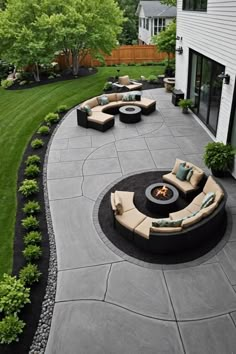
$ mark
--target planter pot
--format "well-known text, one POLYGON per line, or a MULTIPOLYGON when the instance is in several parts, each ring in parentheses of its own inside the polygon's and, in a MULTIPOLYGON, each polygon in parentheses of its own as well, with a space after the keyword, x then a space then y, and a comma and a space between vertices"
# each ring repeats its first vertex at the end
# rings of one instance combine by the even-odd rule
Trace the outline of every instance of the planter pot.
POLYGON ((183 107, 182 109, 182 113, 187 114, 188 114, 189 110, 188 112, 188 107, 183 107))
POLYGON ((216 177, 221 178, 225 176, 225 171, 221 170, 211 169, 212 175, 216 177))

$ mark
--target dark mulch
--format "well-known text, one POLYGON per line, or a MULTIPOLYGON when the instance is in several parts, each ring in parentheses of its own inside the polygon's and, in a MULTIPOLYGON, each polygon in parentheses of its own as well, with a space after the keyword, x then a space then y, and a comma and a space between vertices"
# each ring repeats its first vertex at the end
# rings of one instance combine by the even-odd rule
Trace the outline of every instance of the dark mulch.
POLYGON ((52 79, 48 79, 48 75, 46 75, 42 73, 40 76, 40 82, 36 82, 28 83, 24 85, 19 85, 19 82, 16 81, 14 85, 6 89, 9 90, 19 90, 31 88, 36 87, 47 84, 52 83, 69 80, 78 79, 82 77, 95 74, 98 70, 95 68, 91 68, 91 69, 83 67, 80 67, 78 75, 74 76, 71 72, 65 71, 61 73, 61 77, 57 77, 52 79))
MULTIPOLYGON (((192 251, 186 251, 180 254, 166 255, 151 254, 140 249, 133 243, 125 238, 114 228, 112 211, 110 204, 110 193, 116 190, 129 191, 135 192, 134 203, 139 211, 151 217, 162 217, 162 215, 152 214, 146 207, 145 189, 153 183, 162 182, 162 175, 168 172, 166 171, 153 171, 134 175, 126 178, 119 182, 106 193, 101 202, 99 209, 98 217, 101 228, 106 237, 119 249, 130 256, 146 262, 158 264, 171 264, 182 263, 194 260, 205 254, 215 247, 219 240, 220 239, 209 240, 198 248, 192 251)), ((176 209, 179 210, 185 207, 190 202, 186 202, 180 195, 176 209)), ((224 229, 222 229, 222 236, 224 232, 224 229)), ((225 228, 225 225, 221 226, 225 228)))
POLYGON ((36 330, 41 312, 42 304, 44 298, 48 275, 49 253, 49 245, 48 234, 45 211, 43 180, 43 164, 48 142, 49 142, 51 135, 56 126, 56 125, 51 127, 50 135, 44 137, 36 133, 32 137, 31 141, 36 138, 41 138, 44 142, 44 146, 39 149, 31 149, 30 142, 25 151, 18 173, 17 190, 24 179, 25 160, 30 155, 36 154, 40 156, 41 160, 40 168, 41 172, 37 179, 39 186, 39 192, 33 197, 26 199, 18 192, 17 193, 17 208, 15 230, 13 264, 13 275, 18 275, 19 271, 26 263, 22 253, 24 247, 23 238, 26 232, 21 225, 21 220, 26 217, 22 210, 25 203, 29 200, 37 200, 40 204, 41 210, 37 217, 40 223, 40 231, 42 234, 42 241, 41 245, 42 251, 42 256, 37 263, 42 274, 39 283, 35 284, 31 287, 31 295, 30 297, 31 303, 26 305, 19 314, 19 316, 26 324, 24 331, 19 337, 20 341, 9 345, 0 345, 0 354, 23 354, 28 353, 36 330))

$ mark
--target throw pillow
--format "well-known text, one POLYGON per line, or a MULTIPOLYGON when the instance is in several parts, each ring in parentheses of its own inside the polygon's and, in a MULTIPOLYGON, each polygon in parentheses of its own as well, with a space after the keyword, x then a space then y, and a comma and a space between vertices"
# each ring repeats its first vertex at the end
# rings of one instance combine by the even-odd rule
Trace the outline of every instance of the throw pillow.
POLYGON ((98 97, 98 101, 99 105, 103 105, 101 106, 108 104, 109 102, 109 98, 108 97, 104 95, 105 96, 102 96, 98 97))
POLYGON ((114 200, 117 212, 118 215, 122 215, 123 213, 123 207, 121 199, 117 192, 117 190, 114 194, 114 200))
POLYGON ((191 168, 187 168, 185 167, 185 163, 183 164, 184 163, 180 163, 178 170, 176 174, 176 178, 177 178, 182 181, 186 180, 187 175, 191 168))
POLYGON ((172 170, 172 173, 175 174, 177 173, 180 163, 182 163, 186 164, 186 162, 182 160, 178 159, 177 158, 174 166, 172 170))
POLYGON ((177 227, 181 226, 183 220, 181 219, 174 220, 168 219, 160 219, 155 222, 152 222, 152 226, 157 227, 177 227))
POLYGON ((213 192, 208 192, 203 199, 201 205, 201 209, 208 207, 211 203, 212 204, 215 198, 215 193, 213 192))
POLYGON ((194 167, 193 172, 193 173, 190 179, 190 182, 193 187, 196 188, 203 177, 204 176, 204 172, 199 170, 196 170, 194 167))
POLYGON ((188 173, 187 172, 186 181, 188 181, 189 182, 191 178, 193 173, 193 169, 191 167, 188 173))
POLYGON ((124 96, 123 94, 122 101, 132 101, 132 96, 128 95, 130 94, 125 94, 124 96))
POLYGON ((92 111, 89 105, 86 105, 82 107, 82 110, 87 113, 88 116, 91 116, 92 115, 92 111))

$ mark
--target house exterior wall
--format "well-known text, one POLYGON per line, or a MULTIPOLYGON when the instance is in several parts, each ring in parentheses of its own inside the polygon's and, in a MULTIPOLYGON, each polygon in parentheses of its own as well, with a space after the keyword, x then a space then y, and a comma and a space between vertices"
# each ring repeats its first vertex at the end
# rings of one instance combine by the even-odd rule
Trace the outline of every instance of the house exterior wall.
MULTIPOLYGON (((177 35, 183 39, 176 42, 176 47, 183 46, 183 55, 176 55, 176 87, 187 94, 189 58, 189 49, 192 49, 225 66, 225 73, 230 74, 230 85, 223 84, 220 109, 216 137, 216 141, 220 141, 227 142, 232 103, 235 85, 236 63, 236 1, 214 0, 208 0, 207 12, 187 11, 182 11, 183 0, 177 0, 177 35)), ((236 169, 233 174, 236 176, 236 169)))

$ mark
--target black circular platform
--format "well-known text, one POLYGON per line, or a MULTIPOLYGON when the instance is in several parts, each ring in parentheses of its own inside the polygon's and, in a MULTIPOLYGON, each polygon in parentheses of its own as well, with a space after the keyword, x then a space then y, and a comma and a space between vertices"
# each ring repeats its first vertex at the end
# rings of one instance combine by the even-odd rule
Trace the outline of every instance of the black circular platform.
MULTIPOLYGON (((162 216, 147 210, 145 192, 146 188, 152 184, 162 181, 162 175, 167 173, 170 171, 152 171, 133 175, 125 178, 114 185, 105 193, 99 205, 98 216, 98 220, 102 232, 103 238, 107 238, 117 249, 117 253, 118 255, 120 250, 129 256, 138 260, 155 264, 175 264, 189 262, 195 260, 209 252, 218 244, 225 232, 227 222, 227 218, 225 218, 225 222, 222 224, 217 237, 210 238, 206 238, 206 241, 197 248, 175 254, 155 254, 141 249, 131 241, 130 241, 125 238, 114 228, 113 215, 110 202, 110 194, 116 190, 127 191, 134 191, 134 203, 137 209, 148 216, 157 218, 162 216)), ((185 208, 189 202, 186 202, 180 195, 176 203, 176 211, 185 208)))

